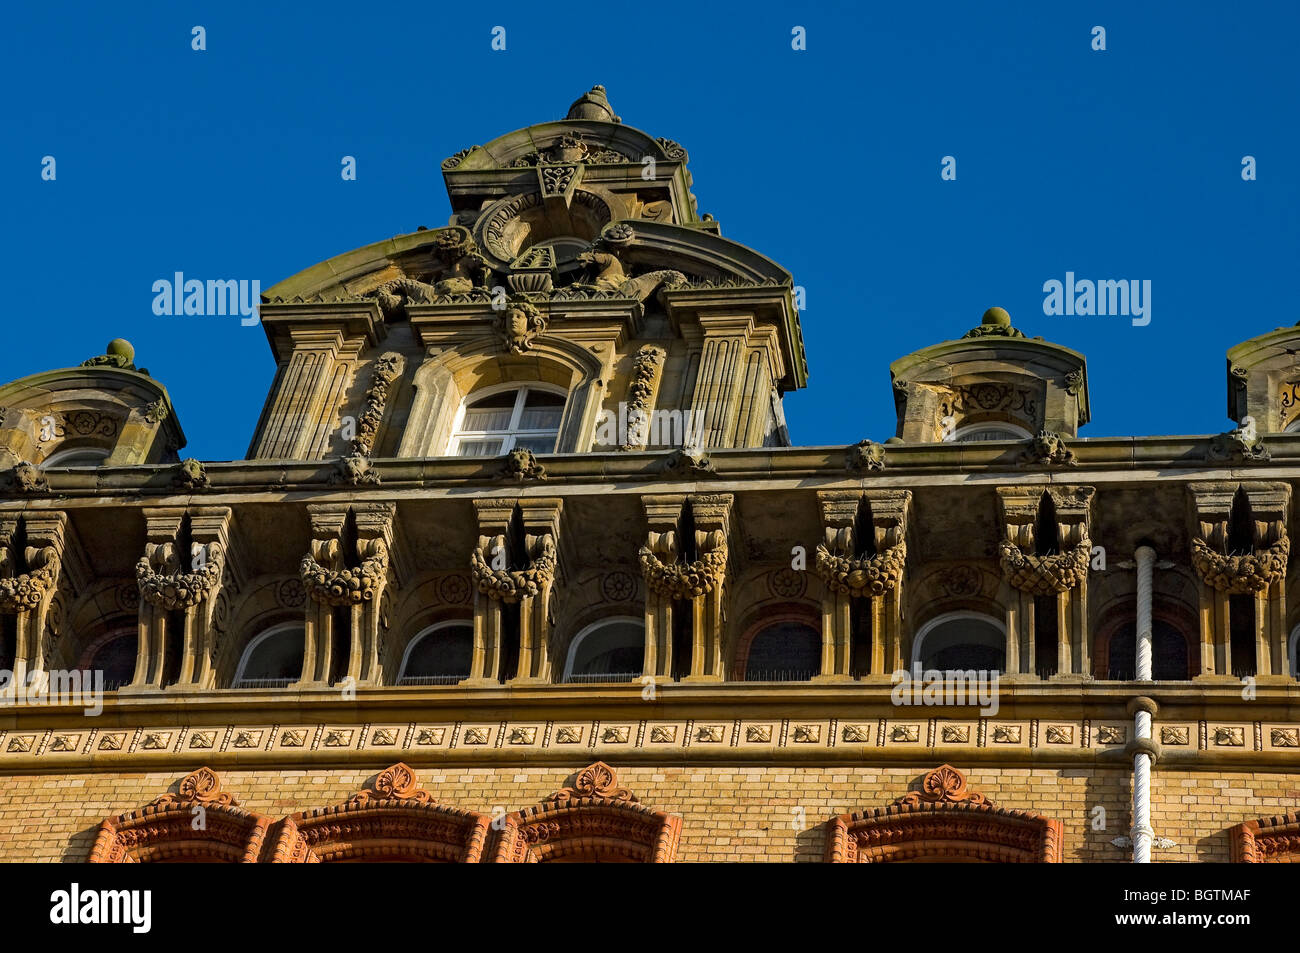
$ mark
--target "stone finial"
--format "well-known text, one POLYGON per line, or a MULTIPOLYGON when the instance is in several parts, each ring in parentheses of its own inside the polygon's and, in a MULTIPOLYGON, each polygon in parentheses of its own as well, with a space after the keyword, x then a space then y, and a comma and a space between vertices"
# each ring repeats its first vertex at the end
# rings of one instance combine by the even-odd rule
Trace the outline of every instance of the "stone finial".
POLYGON ((1004 308, 994 307, 986 311, 979 326, 967 332, 963 337, 968 338, 988 336, 1021 337, 1025 336, 1022 332, 1012 327, 1010 315, 1004 308))
POLYGON ((111 341, 107 344, 105 354, 88 359, 82 362, 82 367, 106 366, 129 370, 135 370, 134 360, 135 352, 130 342, 124 339, 118 338, 111 341))
POLYGON ((566 119, 573 120, 588 120, 621 123, 621 118, 615 115, 606 95, 605 88, 601 85, 595 85, 590 91, 579 98, 569 108, 566 119))

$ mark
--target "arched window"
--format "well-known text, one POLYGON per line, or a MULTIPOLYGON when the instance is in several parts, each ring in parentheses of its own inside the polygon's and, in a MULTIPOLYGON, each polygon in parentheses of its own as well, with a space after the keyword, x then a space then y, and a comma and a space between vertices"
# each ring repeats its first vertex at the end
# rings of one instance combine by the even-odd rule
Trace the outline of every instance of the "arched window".
POLYGON ((1298 663, 1296 655, 1297 649, 1300 645, 1300 624, 1291 631, 1289 639, 1288 654, 1290 666, 1290 672, 1293 677, 1300 679, 1300 663, 1298 663))
POLYGON ((275 626, 254 638, 246 648, 240 661, 233 684, 233 688, 281 688, 298 681, 302 675, 305 636, 303 624, 294 622, 275 626))
POLYGON ((130 683, 134 677, 138 652, 138 631, 134 627, 113 632, 90 648, 80 667, 91 672, 103 671, 103 687, 105 691, 116 690, 130 683))
POLYGON ((818 675, 821 669, 822 638, 818 630, 810 624, 796 621, 780 621, 767 626, 754 635, 749 644, 744 673, 745 681, 807 681, 818 675))
POLYGON ((471 396, 461 409, 448 450, 449 455, 464 456, 498 456, 515 449, 527 449, 537 453, 555 453, 567 396, 557 389, 535 384, 526 386, 503 389, 493 388, 485 393, 471 396))
POLYGON ((473 625, 464 621, 449 621, 430 626, 418 633, 407 646, 399 671, 397 685, 443 685, 456 684, 470 676, 473 647, 473 625))
POLYGON ((40 463, 43 468, 54 467, 94 467, 102 465, 109 455, 109 450, 103 448, 87 447, 75 447, 57 451, 40 463))
POLYGON ((920 661, 924 670, 955 671, 1002 671, 1005 667, 1005 631, 1001 623, 990 617, 968 612, 954 612, 941 615, 928 623, 918 632, 914 642, 913 661, 920 661))
MULTIPOLYGON (((1182 632, 1169 622, 1156 618, 1152 620, 1152 678, 1159 681, 1185 680, 1190 677, 1189 670, 1188 643, 1182 632)), ((1112 631, 1107 644, 1107 679, 1128 681, 1136 678, 1136 623, 1132 619, 1112 631)))
POLYGON ((958 428, 947 438, 947 442, 1016 441, 1027 439, 1032 436, 1029 432, 1014 424, 1001 422, 988 422, 973 424, 958 428))
POLYGON ((636 618, 623 617, 603 620, 585 628, 574 637, 569 651, 563 676, 565 682, 631 681, 638 677, 643 669, 645 653, 645 639, 644 620, 636 618))

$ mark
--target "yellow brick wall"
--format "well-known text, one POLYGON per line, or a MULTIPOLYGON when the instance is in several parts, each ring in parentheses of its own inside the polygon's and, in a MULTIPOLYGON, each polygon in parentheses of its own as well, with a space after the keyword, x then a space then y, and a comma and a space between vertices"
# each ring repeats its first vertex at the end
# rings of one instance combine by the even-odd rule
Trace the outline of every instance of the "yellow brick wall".
MULTIPOLYGON (((679 860, 816 861, 823 855, 823 823, 835 814, 888 805, 934 765, 911 767, 618 767, 619 781, 650 807, 683 815, 679 860), (800 808, 808 828, 799 830, 800 808)), ((138 808, 170 788, 183 772, 0 777, 0 861, 83 861, 93 843, 95 827, 104 817, 138 808)), ((1153 781, 1153 825, 1158 835, 1175 839, 1176 847, 1154 852, 1157 861, 1228 861, 1228 828, 1241 821, 1300 808, 1300 775, 1156 771, 1153 781)), ((1066 861, 1124 861, 1128 854, 1110 844, 1111 838, 1128 832, 1131 776, 1127 770, 975 768, 968 771, 968 786, 1002 807, 1037 811, 1062 820, 1066 861), (1091 821, 1098 805, 1106 810, 1104 830, 1094 830, 1091 821)), ((528 806, 559 789, 579 764, 563 767, 416 769, 420 783, 442 803, 489 814, 528 806)), ((368 785, 381 765, 372 770, 220 771, 223 785, 245 808, 277 818, 298 811, 337 804, 368 785)))

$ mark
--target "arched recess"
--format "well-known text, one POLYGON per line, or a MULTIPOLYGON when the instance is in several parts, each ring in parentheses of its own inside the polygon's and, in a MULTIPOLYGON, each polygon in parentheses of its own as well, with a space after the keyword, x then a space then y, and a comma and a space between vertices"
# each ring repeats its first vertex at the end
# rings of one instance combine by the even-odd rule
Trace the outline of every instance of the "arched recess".
POLYGON ((888 807, 838 816, 827 823, 825 860, 829 863, 932 862, 1060 863, 1062 859, 1062 822, 1031 812, 998 808, 984 796, 967 790, 965 774, 945 764, 923 776, 920 790, 905 794, 888 807))
POLYGON ((730 670, 732 679, 738 681, 785 681, 810 679, 820 673, 822 645, 821 616, 816 608, 795 603, 765 607, 755 615, 737 642, 730 670), (802 674, 810 668, 811 674, 802 674))
MULTIPOLYGON (((1152 609, 1152 673, 1155 681, 1191 679, 1200 673, 1199 643, 1196 636, 1197 628, 1194 616, 1170 605, 1157 602, 1152 609)), ((1093 649, 1094 678, 1110 680, 1133 680, 1136 676, 1136 611, 1130 606, 1104 616, 1104 622, 1098 627, 1093 649)))
POLYGON ((408 642, 398 668, 395 685, 425 685, 456 684, 471 675, 473 643, 473 619, 457 618, 436 623, 421 630, 408 642))
POLYGON ((242 653, 231 684, 232 688, 283 688, 301 680, 305 645, 305 625, 300 619, 271 626, 251 639, 242 653))
POLYGON ((645 617, 617 616, 600 620, 587 626, 575 635, 568 648, 561 680, 565 682, 624 681, 634 680, 642 674, 645 646, 645 617))
POLYGON ((917 632, 912 644, 912 664, 920 663, 924 669, 1003 671, 1005 667, 1006 637, 1005 624, 998 618, 981 613, 962 610, 943 613, 926 622, 917 632))
POLYGON ((506 815, 494 858, 499 863, 564 862, 669 863, 674 860, 680 834, 681 818, 640 805, 630 791, 619 786, 615 772, 603 762, 596 762, 578 773, 572 786, 562 789, 539 805, 506 815))
POLYGON ((1293 678, 1300 678, 1300 660, 1297 660, 1296 652, 1299 644, 1300 646, 1300 625, 1297 625, 1291 632, 1288 641, 1288 658, 1290 665, 1290 673, 1293 678))
POLYGON ((298 863, 365 861, 372 862, 480 862, 491 819, 486 815, 440 805, 416 783, 414 772, 404 763, 397 763, 379 774, 372 786, 339 805, 295 814, 282 820, 274 837, 273 863, 298 863))
POLYGON ((556 453, 589 452, 602 397, 603 362, 585 348, 568 340, 544 335, 535 341, 526 355, 514 356, 503 350, 498 339, 490 334, 459 339, 457 346, 425 361, 412 377, 413 396, 406 428, 398 449, 398 457, 445 456, 458 417, 466 401, 492 387, 533 383, 548 385, 568 395, 556 453))
POLYGON ((1283 815, 1253 820, 1237 825, 1230 829, 1231 860, 1235 863, 1300 863, 1300 813, 1293 812, 1283 815))
POLYGON ((89 863, 175 862, 257 862, 271 821, 268 817, 241 809, 232 795, 223 791, 220 780, 211 769, 204 767, 182 779, 176 794, 164 794, 141 809, 106 819, 100 826, 88 859, 89 863), (205 823, 195 830, 195 819, 201 816, 205 823))

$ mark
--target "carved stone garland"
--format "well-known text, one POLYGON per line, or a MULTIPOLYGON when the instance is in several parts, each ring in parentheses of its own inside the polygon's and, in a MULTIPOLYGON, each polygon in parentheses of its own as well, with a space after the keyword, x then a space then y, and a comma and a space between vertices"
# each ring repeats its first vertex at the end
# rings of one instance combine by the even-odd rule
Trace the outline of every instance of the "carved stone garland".
POLYGON ((365 395, 365 408, 357 422, 357 431, 352 448, 354 453, 368 456, 372 453, 391 384, 401 375, 404 365, 404 357, 394 352, 389 352, 378 358, 373 365, 373 379, 365 395))
POLYGON ((640 547, 639 560, 649 589, 668 598, 686 600, 707 594, 720 586, 725 576, 728 556, 727 544, 721 533, 716 531, 708 535, 707 550, 697 559, 688 563, 665 562, 656 551, 658 538, 666 534, 650 534, 651 545, 640 547))
POLYGON ((625 450, 637 450, 645 447, 650 435, 650 407, 654 392, 655 382, 666 356, 664 349, 652 345, 645 345, 638 350, 633 362, 632 378, 627 396, 628 438, 621 448, 625 450))
POLYGON ((907 548, 905 541, 901 541, 877 554, 857 559, 832 554, 825 543, 818 543, 815 560, 815 572, 833 592, 855 597, 882 596, 896 589, 905 569, 907 548))
POLYGON ((1003 540, 999 546, 1000 565, 1007 581, 1014 588, 1034 595, 1047 596, 1072 589, 1087 578, 1090 566, 1092 545, 1088 537, 1084 536, 1076 546, 1068 552, 1045 556, 1024 553, 1020 547, 1008 540, 1003 540))
MULTIPOLYGON (((361 566, 334 571, 322 566, 310 553, 304 557, 300 565, 300 573, 309 595, 318 602, 333 606, 350 606, 372 601, 386 578, 389 561, 388 549, 382 538, 362 542, 364 554, 361 566)), ((324 545, 322 554, 324 558, 334 558, 339 542, 331 540, 324 545)))
MULTIPOLYGON (((0 579, 0 612, 11 613, 33 609, 39 606, 43 597, 55 584, 59 570, 58 554, 53 547, 45 547, 39 550, 29 547, 27 554, 28 565, 34 567, 29 572, 7 578, 0 579)), ((4 549, 3 563, 12 562, 8 549, 4 549)))
POLYGON ((514 604, 526 597, 537 597, 546 583, 553 581, 557 559, 555 540, 550 534, 543 534, 534 545, 529 567, 521 570, 493 569, 484 553, 490 554, 496 545, 505 546, 502 537, 480 537, 479 545, 471 552, 471 574, 478 591, 508 604, 514 604))
POLYGON ((1267 549, 1241 555, 1229 556, 1217 552, 1201 537, 1193 538, 1191 545, 1192 563, 1203 581, 1212 588, 1232 594, 1245 594, 1261 592, 1285 577, 1289 554, 1289 538, 1282 536, 1267 549))
POLYGON ((149 544, 146 555, 137 562, 136 574, 141 596, 144 600, 166 611, 189 608, 198 605, 221 582, 224 562, 224 548, 216 541, 203 545, 204 563, 200 569, 192 572, 179 572, 179 561, 173 543, 149 544))

